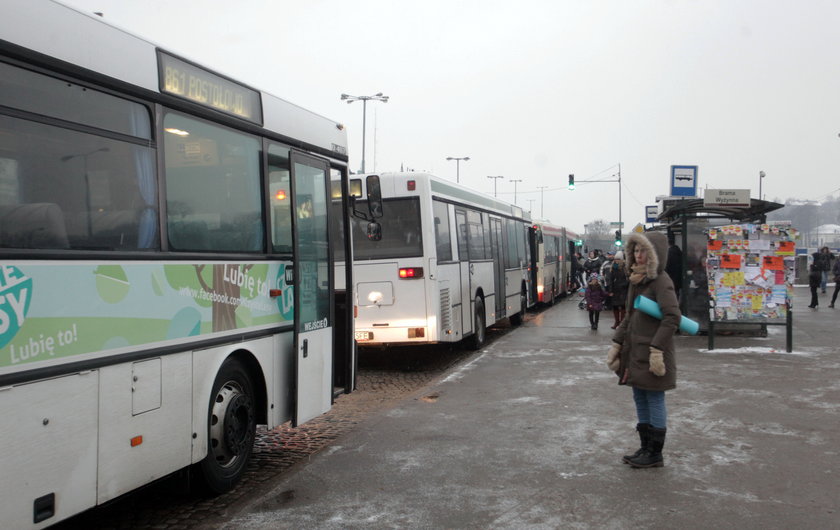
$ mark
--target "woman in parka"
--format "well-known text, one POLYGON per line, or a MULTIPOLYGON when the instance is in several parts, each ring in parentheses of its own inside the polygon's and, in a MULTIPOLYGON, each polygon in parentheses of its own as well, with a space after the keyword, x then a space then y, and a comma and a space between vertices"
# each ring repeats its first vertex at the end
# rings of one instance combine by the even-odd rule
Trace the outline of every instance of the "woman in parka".
POLYGON ((664 271, 667 259, 667 238, 662 232, 649 232, 641 234, 631 234, 626 245, 627 266, 630 282, 627 299, 627 316, 620 324, 613 337, 613 343, 608 353, 607 364, 619 377, 619 384, 632 386, 638 421, 636 428, 642 445, 634 454, 624 456, 623 461, 636 468, 659 467, 663 465, 662 450, 665 441, 667 416, 665 404, 665 391, 676 388, 676 367, 673 338, 678 327, 681 316, 672 281, 664 271), (663 315, 660 320, 632 308, 637 295, 643 295, 658 303, 663 315))
POLYGON ((629 283, 625 261, 624 259, 625 255, 623 251, 617 251, 612 264, 608 271, 607 290, 609 295, 614 316, 614 323, 610 329, 616 329, 624 318, 626 314, 626 308, 627 292, 629 283))

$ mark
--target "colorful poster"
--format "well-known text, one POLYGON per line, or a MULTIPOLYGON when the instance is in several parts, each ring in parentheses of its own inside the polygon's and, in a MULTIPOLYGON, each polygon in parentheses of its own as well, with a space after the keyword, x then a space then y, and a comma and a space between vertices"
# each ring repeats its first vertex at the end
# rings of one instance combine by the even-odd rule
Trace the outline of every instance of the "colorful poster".
POLYGON ((775 271, 784 271, 784 262, 782 256, 767 255, 763 257, 762 263, 762 267, 768 270, 775 271))
POLYGON ((721 255, 721 267, 729 269, 737 269, 741 267, 741 254, 734 254, 730 253, 721 255))
POLYGON ((795 252, 795 243, 792 241, 780 241, 777 246, 776 253, 778 255, 788 255, 792 256, 795 252))

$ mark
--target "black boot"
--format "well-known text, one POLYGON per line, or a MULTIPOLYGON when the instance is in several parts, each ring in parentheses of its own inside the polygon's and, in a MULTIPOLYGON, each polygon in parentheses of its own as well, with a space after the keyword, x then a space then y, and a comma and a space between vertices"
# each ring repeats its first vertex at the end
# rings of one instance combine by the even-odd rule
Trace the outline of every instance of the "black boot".
POLYGON ((639 468, 662 467, 664 463, 662 452, 666 435, 666 429, 660 429, 651 426, 649 429, 650 441, 647 449, 642 451, 642 453, 637 457, 629 459, 628 463, 634 468, 639 468))
POLYGON ((622 456, 622 463, 629 464, 631 459, 639 457, 648 447, 650 439, 649 429, 651 428, 651 425, 647 423, 637 423, 636 429, 638 432, 640 440, 640 448, 635 453, 622 456))

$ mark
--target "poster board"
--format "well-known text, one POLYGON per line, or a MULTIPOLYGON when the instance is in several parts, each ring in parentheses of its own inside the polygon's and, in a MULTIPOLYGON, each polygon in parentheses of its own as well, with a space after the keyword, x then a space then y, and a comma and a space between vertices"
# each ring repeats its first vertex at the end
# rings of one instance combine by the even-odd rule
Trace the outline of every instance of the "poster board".
POLYGON ((792 307, 794 277, 795 273, 795 240, 798 236, 798 231, 791 227, 763 224, 733 224, 708 229, 706 267, 708 280, 710 304, 710 321, 725 322, 784 322, 787 318, 788 308, 792 307))

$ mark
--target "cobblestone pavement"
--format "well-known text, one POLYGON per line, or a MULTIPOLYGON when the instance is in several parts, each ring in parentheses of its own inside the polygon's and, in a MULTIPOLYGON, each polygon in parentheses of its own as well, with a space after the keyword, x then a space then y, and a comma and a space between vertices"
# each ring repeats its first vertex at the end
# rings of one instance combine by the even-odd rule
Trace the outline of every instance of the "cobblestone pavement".
MULTIPOLYGON (((359 368, 356 391, 339 397, 329 412, 295 429, 287 423, 270 431, 258 426, 253 456, 241 481, 230 493, 213 498, 205 498, 189 491, 187 473, 183 472, 60 523, 52 528, 61 529, 81 528, 122 529, 167 529, 212 528, 224 521, 232 507, 252 496, 257 489, 267 488, 282 477, 283 472, 330 444, 368 416, 408 397, 443 375, 447 370, 471 357, 473 353, 460 345, 419 348, 392 348, 388 350, 362 350, 359 357, 359 368)), ((506 323, 488 330, 488 343, 512 329, 506 323)), ((535 318, 530 313, 526 319, 535 318)))

